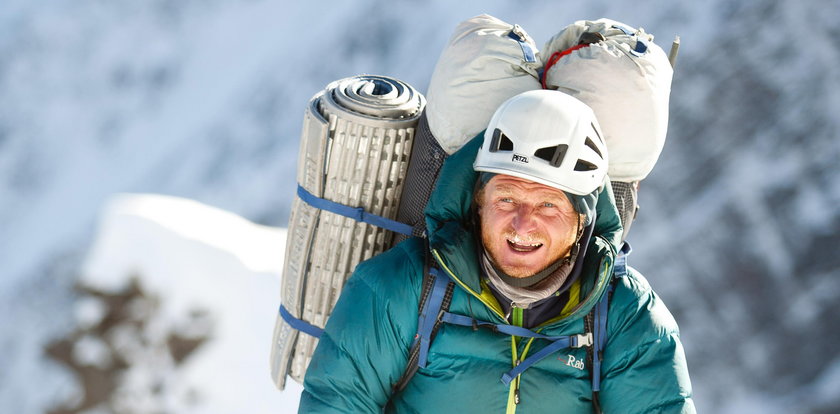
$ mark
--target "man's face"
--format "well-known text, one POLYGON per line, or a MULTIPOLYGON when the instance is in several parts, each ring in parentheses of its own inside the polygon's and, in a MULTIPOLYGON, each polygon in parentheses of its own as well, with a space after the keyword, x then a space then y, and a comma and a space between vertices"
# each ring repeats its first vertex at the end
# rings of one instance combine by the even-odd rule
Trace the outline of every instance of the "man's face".
POLYGON ((525 277, 533 275, 568 254, 577 237, 578 227, 583 218, 576 212, 565 194, 560 190, 527 180, 505 175, 495 175, 485 186, 478 201, 483 244, 496 266, 512 277, 525 277))

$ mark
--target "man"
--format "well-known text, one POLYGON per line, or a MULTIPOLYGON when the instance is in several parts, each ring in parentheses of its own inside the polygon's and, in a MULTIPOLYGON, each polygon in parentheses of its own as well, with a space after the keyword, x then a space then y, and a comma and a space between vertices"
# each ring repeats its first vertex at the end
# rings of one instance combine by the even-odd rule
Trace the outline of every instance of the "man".
POLYGON ((428 251, 423 239, 410 239, 359 266, 343 290, 307 371, 299 412, 352 413, 407 412, 438 413, 532 413, 541 412, 592 413, 597 407, 606 413, 694 413, 690 384, 676 323, 641 275, 631 269, 616 279, 609 303, 606 344, 600 370, 600 392, 595 399, 586 347, 564 347, 535 362, 526 359, 553 345, 549 338, 583 335, 585 318, 610 288, 622 229, 606 177, 607 151, 591 108, 558 91, 530 91, 511 98, 497 110, 485 132, 447 159, 427 207, 428 251), (400 392, 392 392, 406 370, 409 352, 418 331, 418 314, 426 256, 454 285, 448 312, 473 320, 473 327, 442 323, 427 353, 427 361, 400 392), (527 328, 544 336, 506 333, 510 326, 527 328))

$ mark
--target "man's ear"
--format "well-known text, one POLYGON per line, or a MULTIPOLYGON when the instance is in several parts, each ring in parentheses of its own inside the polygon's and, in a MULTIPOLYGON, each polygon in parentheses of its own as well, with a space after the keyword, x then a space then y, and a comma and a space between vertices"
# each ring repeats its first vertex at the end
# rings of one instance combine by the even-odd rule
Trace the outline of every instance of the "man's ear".
POLYGON ((582 224, 586 222, 586 218, 587 218, 585 214, 579 213, 578 229, 578 232, 577 237, 579 241, 582 235, 585 230, 586 226, 582 224))
POLYGON ((479 184, 477 181, 476 185, 476 189, 473 193, 472 208, 473 206, 474 211, 477 215, 481 213, 481 209, 484 201, 483 199, 485 194, 485 190, 483 187, 479 188, 479 184))

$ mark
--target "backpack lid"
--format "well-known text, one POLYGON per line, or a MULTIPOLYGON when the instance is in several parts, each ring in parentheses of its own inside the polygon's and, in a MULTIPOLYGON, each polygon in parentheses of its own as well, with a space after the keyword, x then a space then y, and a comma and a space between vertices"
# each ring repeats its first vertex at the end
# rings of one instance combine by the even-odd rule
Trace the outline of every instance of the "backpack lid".
POLYGON ((495 110, 508 98, 529 90, 540 89, 538 70, 542 66, 534 40, 520 26, 510 24, 489 15, 483 14, 462 22, 458 25, 439 58, 434 70, 428 90, 426 112, 430 129, 440 145, 448 154, 452 154, 480 132, 486 128, 495 110))
POLYGON ((649 174, 658 159, 666 139, 670 92, 673 70, 664 51, 652 41, 654 36, 610 19, 601 19, 593 21, 578 21, 568 26, 546 43, 542 56, 546 65, 544 81, 547 88, 560 90, 579 99, 593 109, 602 128, 610 155, 609 175, 611 180, 629 182, 642 180, 649 174))

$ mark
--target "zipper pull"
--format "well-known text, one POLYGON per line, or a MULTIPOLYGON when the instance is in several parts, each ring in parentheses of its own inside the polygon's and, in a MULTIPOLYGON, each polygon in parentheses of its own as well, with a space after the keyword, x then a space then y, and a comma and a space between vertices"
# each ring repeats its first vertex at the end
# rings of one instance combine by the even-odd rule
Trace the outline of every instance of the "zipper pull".
POLYGON ((520 403, 520 393, 519 382, 517 379, 514 392, 514 401, 515 405, 519 405, 520 403))
POLYGON ((509 323, 510 321, 510 317, 514 307, 515 307, 515 303, 512 301, 511 301, 508 312, 505 315, 505 321, 506 319, 509 323))
MULTIPOLYGON (((517 376, 514 380, 515 385, 514 388, 514 402, 517 406, 520 402, 520 376, 517 376)), ((521 364, 521 360, 517 359, 515 363, 515 367, 521 364)))

